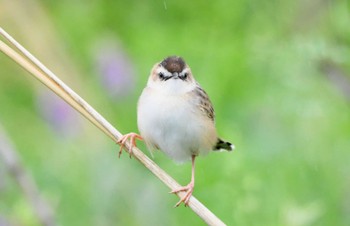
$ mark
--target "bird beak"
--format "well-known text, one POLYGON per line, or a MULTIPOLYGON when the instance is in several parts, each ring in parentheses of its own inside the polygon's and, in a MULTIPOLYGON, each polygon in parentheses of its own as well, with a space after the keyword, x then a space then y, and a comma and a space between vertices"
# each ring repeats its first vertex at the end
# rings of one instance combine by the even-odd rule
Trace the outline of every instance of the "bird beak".
POLYGON ((179 76, 178 72, 174 72, 172 75, 172 76, 174 79, 178 79, 179 77, 179 76))

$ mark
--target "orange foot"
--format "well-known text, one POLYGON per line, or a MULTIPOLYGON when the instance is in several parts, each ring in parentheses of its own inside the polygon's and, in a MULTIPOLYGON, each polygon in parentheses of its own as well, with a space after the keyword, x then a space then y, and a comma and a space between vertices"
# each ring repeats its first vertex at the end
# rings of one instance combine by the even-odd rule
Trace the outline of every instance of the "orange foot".
POLYGON ((194 188, 194 182, 192 181, 187 185, 171 191, 170 193, 174 194, 180 192, 186 192, 185 196, 180 199, 176 204, 174 207, 178 207, 181 203, 184 203, 186 207, 187 206, 190 199, 192 195, 194 188))
POLYGON ((120 157, 122 153, 123 148, 125 145, 126 141, 130 138, 130 142, 131 142, 129 147, 129 151, 130 159, 132 155, 132 151, 133 147, 136 147, 136 139, 143 140, 143 138, 139 135, 135 133, 129 133, 127 134, 122 136, 117 142, 119 145, 120 143, 120 148, 118 156, 120 159, 120 157))

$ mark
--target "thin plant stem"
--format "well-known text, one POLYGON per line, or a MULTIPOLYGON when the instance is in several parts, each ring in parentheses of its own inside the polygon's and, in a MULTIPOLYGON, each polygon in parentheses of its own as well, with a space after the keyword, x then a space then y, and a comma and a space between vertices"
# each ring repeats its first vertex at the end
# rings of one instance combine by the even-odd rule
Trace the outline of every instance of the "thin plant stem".
POLYGON ((39 190, 35 181, 30 173, 23 164, 19 155, 17 151, 2 126, 0 124, 0 158, 4 164, 6 170, 12 177, 16 181, 20 188, 32 207, 38 219, 42 225, 47 226, 53 226, 57 225, 55 219, 54 212, 52 208, 39 191, 39 190))

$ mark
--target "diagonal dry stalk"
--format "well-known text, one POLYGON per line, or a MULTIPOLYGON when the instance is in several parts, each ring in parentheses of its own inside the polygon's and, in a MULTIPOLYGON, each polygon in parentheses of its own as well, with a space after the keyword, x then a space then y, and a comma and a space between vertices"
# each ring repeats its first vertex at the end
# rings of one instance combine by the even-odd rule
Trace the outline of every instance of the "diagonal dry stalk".
MULTIPOLYGON (((15 50, 0 40, 0 50, 30 73, 37 79, 49 88, 79 112, 115 142, 121 137, 121 133, 84 100, 69 87, 64 83, 52 72, 47 68, 37 59, 6 32, 0 26, 0 34, 17 49, 15 50)), ((179 183, 177 182, 142 152, 138 148, 134 147, 133 152, 134 157, 140 162, 157 177, 172 190, 176 189, 180 187, 179 183)), ((194 197, 192 196, 189 201, 188 206, 209 225, 226 225, 207 208, 194 197)), ((185 192, 180 192, 177 194, 181 199, 185 194, 185 192)), ((125 148, 128 150, 130 146, 130 142, 127 142, 125 148)))

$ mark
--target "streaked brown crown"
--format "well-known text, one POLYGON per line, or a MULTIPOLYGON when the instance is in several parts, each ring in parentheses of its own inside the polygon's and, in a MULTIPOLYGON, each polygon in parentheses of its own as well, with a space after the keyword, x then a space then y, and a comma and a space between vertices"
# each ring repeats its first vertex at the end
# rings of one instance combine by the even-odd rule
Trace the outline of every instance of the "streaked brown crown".
POLYGON ((160 64, 161 65, 168 71, 171 73, 178 72, 178 73, 182 72, 185 67, 185 62, 181 57, 175 56, 170 56, 163 60, 160 64))

